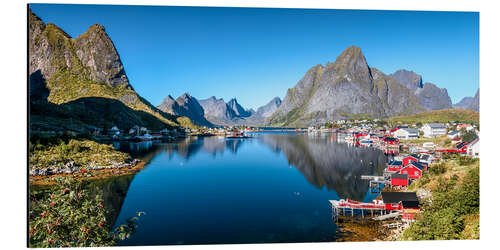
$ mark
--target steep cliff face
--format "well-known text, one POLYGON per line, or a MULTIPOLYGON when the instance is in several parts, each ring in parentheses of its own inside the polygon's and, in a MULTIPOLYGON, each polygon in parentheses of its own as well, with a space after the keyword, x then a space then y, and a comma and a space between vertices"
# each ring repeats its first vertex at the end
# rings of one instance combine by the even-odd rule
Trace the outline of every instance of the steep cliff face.
POLYGON ((412 91, 415 95, 419 103, 427 110, 431 110, 448 109, 452 107, 451 99, 448 94, 446 88, 440 88, 433 84, 429 83, 422 84, 422 76, 415 73, 415 72, 402 69, 397 71, 391 75, 392 77, 412 91))
MULTIPOLYGON (((110 106, 122 105, 115 102, 114 99, 120 102, 125 106, 118 108, 123 111, 119 113, 103 113, 102 116, 111 115, 100 120, 120 121, 131 120, 139 125, 149 127, 162 127, 178 126, 177 118, 166 114, 159 110, 135 92, 129 82, 119 55, 111 40, 101 25, 93 25, 84 33, 74 39, 56 25, 50 23, 46 24, 37 16, 29 10, 29 39, 28 43, 29 53, 30 102, 42 105, 39 101, 60 105, 67 104, 59 107, 71 108, 70 103, 78 103, 85 106, 89 109, 94 108, 103 108, 94 105, 98 103, 110 106)), ((102 123, 86 125, 102 126, 102 123)), ((71 114, 70 110, 62 113, 71 114)), ((91 124, 94 119, 87 119, 91 124)), ((43 110, 43 107, 37 107, 38 110, 43 110)), ((122 124, 114 124, 121 128, 122 124)), ((56 115, 55 113, 45 115, 56 115)))
POLYGON ((228 103, 227 101, 227 105, 229 109, 233 110, 236 115, 237 116, 243 118, 248 117, 252 115, 252 112, 248 110, 248 111, 243 108, 237 101, 236 98, 232 98, 228 103))
POLYGON ((221 125, 230 124, 233 119, 237 119, 238 117, 234 110, 229 108, 225 101, 222 98, 218 99, 213 96, 203 100, 199 100, 200 105, 202 106, 205 114, 205 118, 213 124, 217 125, 221 125))
POLYGON ((373 73, 359 47, 352 46, 343 51, 337 58, 334 63, 330 63, 325 66, 317 65, 310 69, 294 88, 289 89, 283 102, 273 115, 268 119, 268 123, 280 126, 291 126, 304 125, 324 122, 335 119, 348 118, 357 115, 363 115, 375 117, 379 117, 419 112, 423 109, 412 95, 410 90, 391 77, 377 70, 374 79, 373 73), (402 101, 398 98, 410 97, 402 101))
POLYGON ((255 114, 257 116, 264 118, 264 119, 270 117, 280 106, 282 102, 282 101, 279 97, 275 97, 269 102, 265 105, 258 108, 255 114))
POLYGON ((202 126, 212 127, 213 126, 210 122, 206 120, 204 114, 204 110, 200 104, 197 99, 186 93, 179 97, 175 100, 169 95, 165 98, 163 102, 158 106, 159 109, 167 113, 179 116, 184 116, 189 118, 193 122, 197 125, 202 126))
POLYGON ((412 71, 404 70, 406 69, 401 69, 390 75, 391 76, 397 81, 399 82, 405 86, 409 89, 414 92, 419 88, 423 88, 422 77, 423 76, 419 75, 412 71))
POLYGON ((415 94, 420 104, 428 110, 434 110, 447 109, 452 108, 452 104, 451 99, 448 94, 446 89, 438 87, 434 84, 426 82, 423 87, 416 90, 415 94))

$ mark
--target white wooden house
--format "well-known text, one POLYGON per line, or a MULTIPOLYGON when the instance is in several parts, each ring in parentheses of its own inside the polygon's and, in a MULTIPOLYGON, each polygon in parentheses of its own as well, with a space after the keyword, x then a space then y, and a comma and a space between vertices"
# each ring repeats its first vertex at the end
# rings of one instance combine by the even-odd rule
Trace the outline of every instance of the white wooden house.
POLYGON ((428 124, 424 124, 421 129, 423 131, 424 135, 424 137, 430 138, 434 137, 438 137, 446 134, 446 131, 447 129, 445 125, 441 123, 426 123, 428 124))

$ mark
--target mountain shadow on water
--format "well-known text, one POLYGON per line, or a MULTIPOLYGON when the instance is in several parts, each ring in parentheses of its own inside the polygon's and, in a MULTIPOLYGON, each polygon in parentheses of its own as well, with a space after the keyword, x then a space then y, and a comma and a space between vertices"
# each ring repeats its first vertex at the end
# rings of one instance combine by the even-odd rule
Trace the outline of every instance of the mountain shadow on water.
POLYGON ((361 175, 377 175, 382 173, 386 161, 386 157, 381 151, 371 148, 358 148, 328 140, 327 138, 312 138, 304 136, 289 136, 271 135, 262 138, 262 142, 267 145, 275 152, 283 152, 289 163, 297 168, 311 184, 319 188, 325 187, 329 190, 335 190, 340 198, 344 199, 348 198, 356 200, 363 200, 369 187, 369 182, 365 180, 361 180, 361 175))

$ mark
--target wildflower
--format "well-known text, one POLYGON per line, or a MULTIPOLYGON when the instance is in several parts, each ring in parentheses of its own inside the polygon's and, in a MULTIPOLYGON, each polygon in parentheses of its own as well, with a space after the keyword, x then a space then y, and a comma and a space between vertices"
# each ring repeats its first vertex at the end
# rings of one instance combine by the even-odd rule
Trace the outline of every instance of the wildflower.
POLYGON ((88 171, 85 169, 81 169, 81 173, 86 173, 88 171))
POLYGON ((51 206, 53 206, 57 204, 55 202, 51 202, 50 205, 51 206))
POLYGON ((43 212, 45 213, 42 213, 41 218, 43 218, 47 216, 47 212, 43 212))
POLYGON ((100 227, 102 227, 104 224, 104 222, 101 222, 97 225, 100 227))

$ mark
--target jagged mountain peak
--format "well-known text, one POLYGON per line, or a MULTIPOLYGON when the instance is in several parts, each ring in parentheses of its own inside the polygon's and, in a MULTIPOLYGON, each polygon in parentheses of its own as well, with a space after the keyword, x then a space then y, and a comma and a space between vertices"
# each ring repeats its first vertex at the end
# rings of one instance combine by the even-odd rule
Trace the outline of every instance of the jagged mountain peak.
POLYGON ((337 69, 345 69, 350 72, 357 73, 362 73, 369 74, 369 68, 366 60, 362 52, 361 48, 356 46, 352 46, 345 49, 337 58, 333 66, 337 69))

